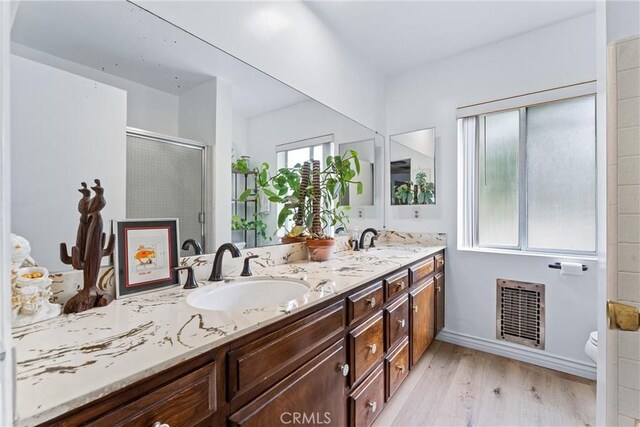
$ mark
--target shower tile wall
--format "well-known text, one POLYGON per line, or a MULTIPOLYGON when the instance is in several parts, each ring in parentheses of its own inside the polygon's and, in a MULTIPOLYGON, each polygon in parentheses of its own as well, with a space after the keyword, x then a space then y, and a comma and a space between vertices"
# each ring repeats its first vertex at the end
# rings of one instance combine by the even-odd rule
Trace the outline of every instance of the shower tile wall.
MULTIPOLYGON (((634 36, 615 43, 609 48, 608 89, 608 186, 608 282, 610 297, 624 303, 640 307, 640 37, 634 36)), ((621 426, 634 426, 634 419, 640 419, 640 331, 632 332, 618 331, 610 335, 611 341, 609 346, 613 372, 617 371, 617 376, 610 378, 616 389, 608 398, 610 413, 618 415, 608 422, 621 426)))

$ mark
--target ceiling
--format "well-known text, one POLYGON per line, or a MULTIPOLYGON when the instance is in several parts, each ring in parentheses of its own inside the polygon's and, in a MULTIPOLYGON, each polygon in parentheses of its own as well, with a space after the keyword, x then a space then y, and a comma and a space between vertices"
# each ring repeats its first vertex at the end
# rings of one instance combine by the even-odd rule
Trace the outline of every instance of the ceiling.
POLYGON ((595 1, 353 1, 320 1, 306 0, 306 4, 334 31, 341 40, 382 73, 388 75, 505 39, 565 20, 587 14, 595 11, 595 1))
POLYGON ((234 112, 248 118, 259 115, 307 100, 306 96, 172 25, 129 3, 121 1, 69 1, 65 2, 35 1, 20 2, 12 32, 12 42, 166 92, 178 95, 214 77, 219 77, 232 83, 234 112))

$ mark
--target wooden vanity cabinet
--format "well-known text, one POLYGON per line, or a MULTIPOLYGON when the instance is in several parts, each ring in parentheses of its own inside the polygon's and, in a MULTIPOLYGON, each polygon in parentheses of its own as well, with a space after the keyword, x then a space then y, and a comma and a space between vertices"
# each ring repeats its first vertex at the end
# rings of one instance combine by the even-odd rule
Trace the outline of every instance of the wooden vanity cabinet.
POLYGON ((445 279, 444 272, 436 274, 435 279, 435 333, 436 335, 444 328, 445 324, 445 279))
POLYGON ((79 425, 104 426, 152 426, 157 423, 178 426, 224 426, 327 425, 370 426, 400 386, 444 324, 444 255, 439 253, 372 281, 343 295, 338 295, 315 307, 308 308, 232 341, 206 353, 112 393, 50 421, 46 425, 74 426, 79 425))
POLYGON ((435 279, 432 277, 427 279, 410 292, 410 317, 411 315, 410 336, 411 367, 413 367, 424 353, 435 337, 435 279))
POLYGON ((234 426, 251 427, 274 426, 290 424, 315 425, 344 425, 346 421, 346 379, 341 368, 346 362, 346 354, 343 341, 341 338, 332 345, 254 400, 233 414, 229 418, 229 425, 234 426))

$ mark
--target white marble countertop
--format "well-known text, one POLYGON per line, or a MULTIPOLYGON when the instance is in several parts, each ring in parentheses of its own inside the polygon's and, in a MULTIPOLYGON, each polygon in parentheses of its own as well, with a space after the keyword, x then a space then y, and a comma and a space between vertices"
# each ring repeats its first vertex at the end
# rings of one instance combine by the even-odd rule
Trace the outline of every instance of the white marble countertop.
MULTIPOLYGON (((253 276, 289 277, 306 280, 312 285, 305 302, 288 312, 281 307, 251 309, 236 313, 205 311, 193 308, 186 303, 186 297, 191 291, 178 287, 118 300, 105 307, 73 315, 65 315, 45 322, 13 329, 17 360, 17 425, 35 425, 51 419, 137 381, 169 368, 300 310, 347 291, 419 259, 443 250, 445 246, 396 245, 378 248, 379 256, 375 256, 375 251, 343 252, 335 253, 332 260, 321 263, 302 261, 285 264, 270 263, 262 258, 252 261, 253 276), (403 249, 407 251, 387 251, 392 256, 380 257, 385 249, 403 249)), ((239 276, 240 268, 225 269, 225 282, 212 284, 207 281, 206 286, 223 286, 239 276)))

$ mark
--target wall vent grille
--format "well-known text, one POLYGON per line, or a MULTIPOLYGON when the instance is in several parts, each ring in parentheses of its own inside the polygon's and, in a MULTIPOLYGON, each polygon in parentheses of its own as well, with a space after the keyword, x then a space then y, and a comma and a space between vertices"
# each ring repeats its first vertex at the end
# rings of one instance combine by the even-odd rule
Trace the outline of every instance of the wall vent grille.
POLYGON ((498 339, 512 342, 539 349, 544 349, 545 337, 545 286, 541 284, 522 282, 510 280, 497 279, 496 335, 498 339))

